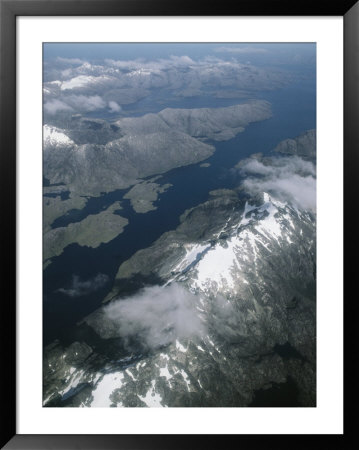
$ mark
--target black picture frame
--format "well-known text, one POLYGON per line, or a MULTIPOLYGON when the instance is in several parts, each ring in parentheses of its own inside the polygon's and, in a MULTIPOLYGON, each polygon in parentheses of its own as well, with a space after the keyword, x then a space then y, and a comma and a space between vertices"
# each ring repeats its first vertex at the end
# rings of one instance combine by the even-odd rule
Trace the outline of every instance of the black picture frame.
MULTIPOLYGON (((350 448, 350 440, 353 436, 356 416, 349 412, 354 401, 350 387, 355 375, 355 351, 351 342, 356 341, 355 336, 349 337, 354 329, 355 294, 345 305, 345 383, 344 402, 345 406, 344 435, 336 435, 158 435, 16 435, 16 428, 16 17, 23 16, 222 16, 344 16, 344 186, 345 232, 348 239, 344 242, 345 262, 349 262, 350 255, 356 248, 355 192, 359 161, 358 143, 359 131, 359 3, 354 0, 343 0, 335 2, 304 0, 300 2, 291 2, 280 0, 243 0, 235 3, 225 0, 218 2, 198 2, 183 0, 0 0, 0 48, 1 52, 0 121, 0 178, 2 197, 2 221, 1 254, 5 263, 1 273, 3 289, 1 307, 1 399, 2 418, 1 423, 1 448, 12 449, 76 449, 173 449, 196 448, 204 445, 215 448, 235 447, 250 448, 256 447, 283 448, 289 445, 299 448, 312 448, 325 438, 327 448, 350 448)), ((355 276, 356 266, 354 262, 343 274, 347 297, 352 292, 350 284, 355 276)))

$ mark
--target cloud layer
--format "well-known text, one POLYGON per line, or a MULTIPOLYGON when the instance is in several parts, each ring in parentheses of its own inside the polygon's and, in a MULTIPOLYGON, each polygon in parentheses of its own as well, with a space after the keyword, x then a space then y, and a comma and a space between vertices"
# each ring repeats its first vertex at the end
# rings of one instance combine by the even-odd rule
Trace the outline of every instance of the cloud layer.
POLYGON ((316 169, 314 164, 296 156, 292 157, 280 157, 264 159, 256 158, 249 158, 241 162, 237 167, 245 178, 242 185, 249 194, 254 195, 267 192, 282 201, 289 202, 302 209, 316 211, 316 169))
POLYGON ((268 50, 263 48, 257 47, 229 47, 223 46, 215 49, 216 52, 223 53, 245 54, 260 54, 267 53, 268 50))
POLYGON ((244 47, 232 48, 220 47, 214 51, 230 52, 231 58, 222 58, 215 56, 205 56, 195 60, 185 55, 154 59, 146 59, 140 58, 132 60, 118 59, 105 59, 96 63, 75 58, 57 58, 50 62, 45 60, 44 71, 44 105, 45 113, 53 116, 59 112, 70 112, 83 113, 97 111, 121 112, 121 106, 133 103, 153 93, 165 90, 171 96, 189 97, 201 95, 211 95, 215 97, 224 90, 230 95, 243 95, 243 90, 251 92, 282 87, 289 77, 279 70, 267 69, 240 62, 236 58, 236 54, 263 53, 263 49, 255 47, 244 47))
POLYGON ((165 287, 156 286, 145 288, 132 297, 115 301, 104 308, 104 316, 102 320, 109 321, 111 328, 115 327, 117 336, 122 337, 127 344, 132 340, 137 341, 146 348, 153 349, 166 345, 178 339, 199 335, 203 332, 203 326, 195 307, 196 297, 176 283, 165 287))

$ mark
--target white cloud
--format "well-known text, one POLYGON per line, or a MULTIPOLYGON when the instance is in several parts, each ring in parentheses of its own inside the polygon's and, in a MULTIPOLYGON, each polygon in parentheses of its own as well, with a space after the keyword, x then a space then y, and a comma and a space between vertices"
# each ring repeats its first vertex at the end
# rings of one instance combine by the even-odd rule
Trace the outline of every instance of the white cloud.
POLYGON ((275 197, 283 201, 288 201, 300 208, 307 210, 316 211, 316 180, 315 175, 316 171, 315 166, 312 162, 306 161, 296 156, 291 157, 282 157, 272 158, 265 163, 255 158, 250 158, 243 161, 237 166, 241 172, 247 178, 241 183, 247 192, 253 195, 263 192, 268 192, 275 197))
POLYGON ((69 58, 57 57, 56 60, 58 62, 67 65, 81 65, 85 63, 85 61, 81 59, 77 58, 69 58))
POLYGON ((196 296, 175 283, 165 287, 157 286, 145 288, 131 297, 115 301, 104 308, 104 319, 111 322, 111 327, 115 326, 117 335, 128 341, 135 339, 144 346, 153 349, 173 342, 178 338, 188 338, 195 335, 200 335, 203 331, 202 323, 195 308, 196 296))
POLYGON ((91 96, 81 95, 68 95, 66 96, 62 96, 62 100, 56 99, 52 99, 45 102, 44 107, 45 112, 51 115, 55 115, 57 113, 61 111, 70 111, 85 112, 98 110, 106 108, 107 104, 100 95, 95 95, 91 96))
POLYGON ((102 109, 106 107, 106 102, 98 95, 91 96, 79 95, 72 95, 64 98, 69 105, 74 109, 81 111, 94 111, 98 109, 102 109))
POLYGON ((247 174, 260 175, 266 175, 278 178, 285 176, 289 173, 299 173, 299 174, 315 176, 316 172, 315 166, 312 162, 304 160, 297 156, 290 156, 286 157, 281 157, 271 158, 263 161, 257 158, 249 158, 239 163, 238 167, 247 174))
POLYGON ((109 101, 108 103, 109 109, 110 107, 110 112, 114 113, 115 112, 120 112, 122 108, 121 107, 117 102, 113 101, 109 101))
MULTIPOLYGON (((173 64, 178 65, 182 65, 186 66, 196 64, 195 61, 188 56, 187 55, 179 56, 173 56, 173 54, 170 58, 170 60, 173 64)), ((165 61, 167 60, 162 60, 165 61)))
POLYGON ((69 69, 66 69, 62 71, 61 72, 61 77, 64 78, 68 78, 72 76, 70 75, 74 72, 73 71, 71 68, 67 68, 69 69))
POLYGON ((45 102, 44 106, 45 112, 51 115, 55 115, 57 112, 62 111, 71 111, 74 109, 62 101, 58 99, 54 99, 46 102, 45 102))

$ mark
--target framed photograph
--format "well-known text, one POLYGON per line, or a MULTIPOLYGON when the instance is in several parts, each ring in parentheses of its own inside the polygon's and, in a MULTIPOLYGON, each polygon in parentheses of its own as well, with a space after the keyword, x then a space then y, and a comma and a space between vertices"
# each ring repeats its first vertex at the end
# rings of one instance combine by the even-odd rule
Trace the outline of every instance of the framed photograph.
MULTIPOLYGON (((356 43, 359 9, 354 1, 335 6, 289 5, 282 1, 270 6, 265 2, 216 7, 157 1, 19 2, 1 1, 1 164, 6 206, 3 252, 10 262, 3 273, 4 282, 12 286, 4 299, 3 314, 4 409, 8 420, 3 423, 2 442, 6 448, 178 448, 202 442, 255 445, 268 438, 283 447, 294 438, 302 445, 310 439, 325 438, 334 449, 347 442, 354 419, 344 418, 343 271, 344 178, 347 203, 355 185, 358 100, 356 43)), ((353 227, 354 219, 348 216, 347 227, 353 227)))

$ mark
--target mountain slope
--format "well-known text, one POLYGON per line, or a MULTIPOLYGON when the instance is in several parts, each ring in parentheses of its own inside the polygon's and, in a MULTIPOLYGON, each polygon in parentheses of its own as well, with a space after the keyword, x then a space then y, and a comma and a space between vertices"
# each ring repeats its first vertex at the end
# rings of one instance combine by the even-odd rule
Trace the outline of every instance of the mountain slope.
POLYGON ((95 347, 91 348, 92 356, 78 367, 65 363, 74 358, 72 349, 51 348, 46 354, 47 362, 54 365, 54 354, 64 354, 63 365, 48 376, 46 387, 47 405, 64 404, 75 406, 245 406, 252 402, 256 390, 293 379, 298 390, 298 400, 301 405, 311 406, 315 405, 315 215, 275 200, 268 195, 242 200, 235 191, 215 191, 207 202, 185 213, 179 228, 164 235, 148 249, 142 250, 121 266, 117 277, 122 283, 150 274, 163 282, 157 288, 146 288, 134 296, 114 301, 86 318, 81 327, 89 327, 107 344, 106 357, 95 347), (146 320, 145 307, 156 313, 146 320))
POLYGON ((128 187, 139 179, 152 175, 166 172, 174 168, 196 163, 206 159, 214 153, 215 149, 212 145, 202 142, 198 138, 226 140, 233 137, 251 122, 264 120, 272 116, 269 102, 256 100, 249 103, 222 108, 185 109, 181 110, 166 109, 157 114, 146 114, 140 117, 123 118, 112 124, 99 120, 83 119, 74 114, 71 123, 64 124, 64 129, 44 125, 44 175, 52 184, 64 183, 73 194, 95 196, 101 193, 128 187))

